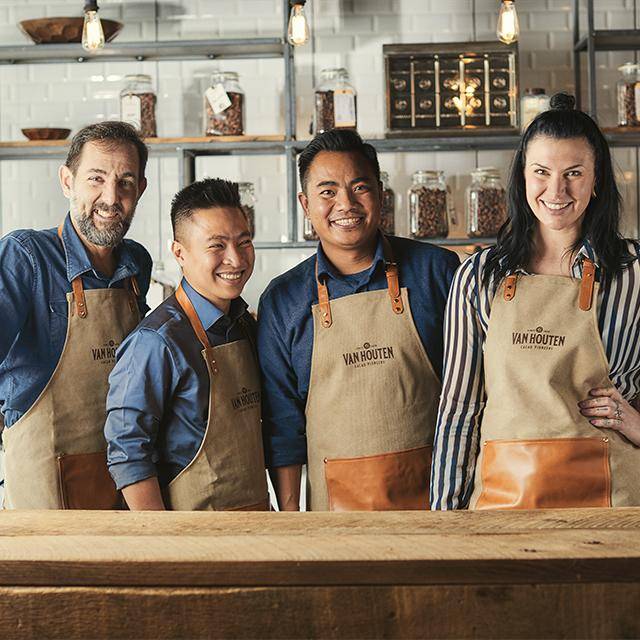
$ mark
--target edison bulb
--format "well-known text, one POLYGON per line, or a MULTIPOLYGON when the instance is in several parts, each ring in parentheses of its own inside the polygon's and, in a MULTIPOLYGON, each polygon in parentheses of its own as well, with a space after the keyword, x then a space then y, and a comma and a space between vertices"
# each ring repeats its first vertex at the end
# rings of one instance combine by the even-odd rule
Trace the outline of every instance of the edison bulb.
POLYGON ((87 51, 95 51, 104 47, 105 43, 105 38, 101 22, 99 17, 97 11, 87 11, 85 14, 82 38, 82 47, 87 51))
POLYGON ((308 42, 310 35, 307 20, 304 11, 304 6, 300 4, 294 4, 291 9, 287 34, 289 43, 297 46, 302 45, 308 42))
POLYGON ((500 41, 506 44, 510 44, 517 41, 519 33, 519 24, 516 10, 514 0, 502 0, 502 2, 499 14, 497 28, 497 36, 500 41))

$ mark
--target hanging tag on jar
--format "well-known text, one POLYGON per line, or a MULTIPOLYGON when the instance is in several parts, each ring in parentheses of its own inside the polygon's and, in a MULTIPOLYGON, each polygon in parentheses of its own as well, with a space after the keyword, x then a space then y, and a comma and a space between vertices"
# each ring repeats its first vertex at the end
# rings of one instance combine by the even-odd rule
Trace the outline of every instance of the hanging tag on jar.
POLYGON ((223 112, 232 104, 222 84, 218 83, 215 87, 210 87, 206 90, 205 95, 215 115, 223 112))
POLYGON ((335 89, 333 97, 334 103, 334 125, 336 128, 343 127, 356 127, 356 116, 355 97, 350 89, 335 89))
POLYGON ((131 95, 126 95, 121 98, 121 120, 133 126, 136 130, 141 131, 141 100, 138 95, 129 94, 131 95))

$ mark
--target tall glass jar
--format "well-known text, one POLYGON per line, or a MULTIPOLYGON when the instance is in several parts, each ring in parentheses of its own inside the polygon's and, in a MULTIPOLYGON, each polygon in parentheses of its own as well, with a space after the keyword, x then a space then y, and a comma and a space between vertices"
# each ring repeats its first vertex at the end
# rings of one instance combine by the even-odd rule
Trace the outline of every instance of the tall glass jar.
POLYGON ((304 240, 309 241, 318 241, 319 238, 309 218, 305 216, 303 219, 303 236, 304 240))
POLYGON ((157 137, 155 109, 156 101, 156 96, 153 90, 150 76, 143 74, 126 75, 124 79, 126 83, 120 94, 120 120, 131 124, 140 134, 144 138, 157 137))
POLYGON ((329 68, 321 70, 319 83, 315 90, 314 133, 318 134, 336 128, 357 128, 357 95, 354 87, 350 84, 348 72, 343 68, 329 68))
POLYGON ((250 182, 238 182, 241 206, 247 220, 252 239, 255 237, 255 193, 254 184, 250 182))
POLYGON ((239 83, 239 75, 235 72, 219 71, 212 74, 211 85, 205 92, 204 105, 204 127, 206 136, 243 135, 245 126, 244 113, 244 92, 239 83))
POLYGON ((525 93, 521 100, 521 128, 523 132, 533 119, 540 113, 549 109, 549 105, 550 99, 543 88, 526 88, 525 93))
POLYGON ((618 67, 622 75, 617 84, 618 120, 619 126, 636 126, 640 125, 638 110, 637 106, 640 101, 640 84, 638 76, 639 66, 630 62, 618 67))
POLYGON ((467 232, 470 237, 495 237, 507 218, 507 209, 506 192, 501 182, 500 173, 496 168, 489 168, 479 168, 471 172, 472 181, 467 190, 466 206, 467 220, 467 232))
POLYGON ((395 194, 389 185, 389 177, 387 172, 381 171, 380 174, 380 178, 382 185, 382 203, 380 221, 380 229, 386 234, 395 235, 395 194))
POLYGON ((410 234, 414 238, 433 238, 446 237, 448 233, 448 221, 449 203, 448 192, 443 171, 416 171, 413 175, 413 183, 408 193, 410 234))

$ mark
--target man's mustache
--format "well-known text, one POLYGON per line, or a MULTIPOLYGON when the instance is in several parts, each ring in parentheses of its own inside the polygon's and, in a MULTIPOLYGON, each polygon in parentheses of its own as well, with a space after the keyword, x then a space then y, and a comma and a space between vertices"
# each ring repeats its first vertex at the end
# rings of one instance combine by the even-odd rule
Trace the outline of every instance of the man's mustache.
POLYGON ((116 214, 122 217, 123 215, 123 211, 121 205, 117 204, 112 205, 108 205, 104 203, 98 202, 91 210, 96 210, 113 215, 116 214))

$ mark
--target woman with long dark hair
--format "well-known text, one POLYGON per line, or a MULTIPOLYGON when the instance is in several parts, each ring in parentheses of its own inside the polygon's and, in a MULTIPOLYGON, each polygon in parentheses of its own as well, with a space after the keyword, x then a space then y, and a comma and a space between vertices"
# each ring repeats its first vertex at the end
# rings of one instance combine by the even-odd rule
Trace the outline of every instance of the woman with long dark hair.
POLYGON ((633 403, 640 393, 640 242, 622 239, 619 231, 620 197, 615 181, 608 144, 595 122, 583 112, 575 110, 573 96, 558 93, 551 99, 551 109, 539 115, 525 131, 514 158, 508 189, 509 221, 501 228, 496 245, 472 256, 458 270, 449 296, 445 335, 445 364, 432 467, 431 509, 475 508, 480 509, 640 505, 640 415, 633 403))

